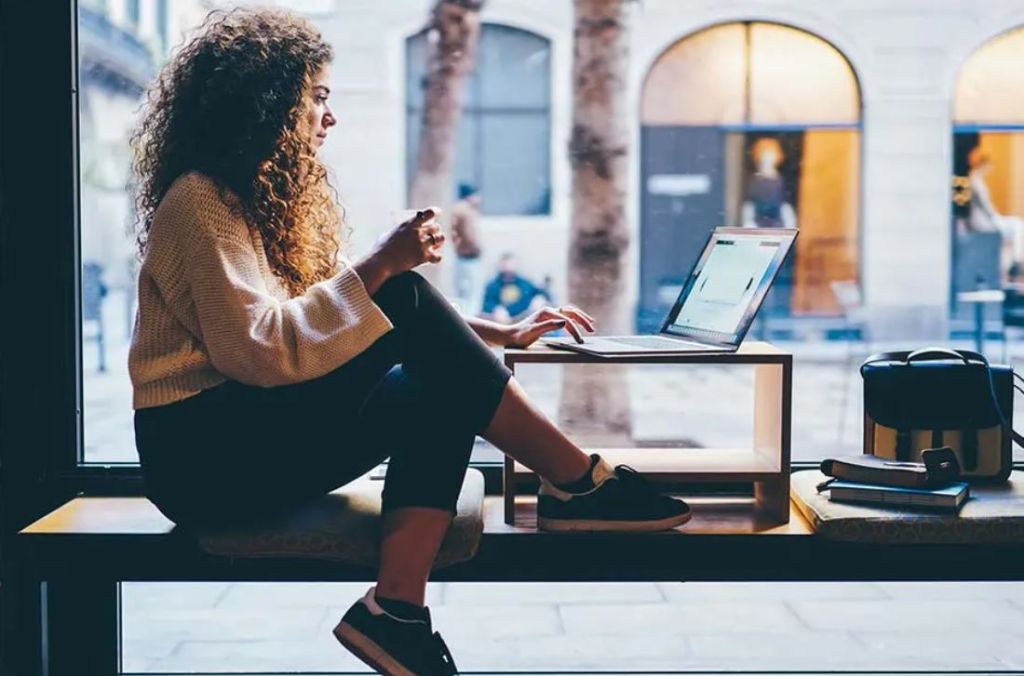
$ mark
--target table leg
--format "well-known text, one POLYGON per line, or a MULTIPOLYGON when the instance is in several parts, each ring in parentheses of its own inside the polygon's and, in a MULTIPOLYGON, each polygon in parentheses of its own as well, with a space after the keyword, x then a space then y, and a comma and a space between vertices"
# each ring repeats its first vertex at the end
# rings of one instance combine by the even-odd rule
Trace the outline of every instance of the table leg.
POLYGON ((977 353, 983 353, 984 327, 984 311, 985 307, 983 303, 977 302, 974 303, 975 323, 975 345, 977 353))
MULTIPOLYGON (((504 457, 503 470, 503 502, 504 520, 507 525, 514 525, 515 521, 515 508, 516 488, 515 465, 514 459, 506 455, 504 457)), ((515 371, 515 363, 507 354, 505 357, 505 365, 511 371, 514 377, 515 371)))

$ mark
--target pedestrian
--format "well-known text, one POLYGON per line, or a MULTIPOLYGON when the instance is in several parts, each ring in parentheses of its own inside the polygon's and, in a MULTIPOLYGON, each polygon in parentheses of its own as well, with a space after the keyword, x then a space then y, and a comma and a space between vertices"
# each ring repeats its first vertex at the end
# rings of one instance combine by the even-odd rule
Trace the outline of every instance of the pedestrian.
POLYGON ((458 189, 459 200, 451 207, 450 228, 455 251, 455 279, 456 297, 462 310, 469 315, 475 315, 480 312, 482 303, 481 260, 482 251, 480 242, 479 221, 481 213, 482 199, 476 186, 463 182, 458 189))

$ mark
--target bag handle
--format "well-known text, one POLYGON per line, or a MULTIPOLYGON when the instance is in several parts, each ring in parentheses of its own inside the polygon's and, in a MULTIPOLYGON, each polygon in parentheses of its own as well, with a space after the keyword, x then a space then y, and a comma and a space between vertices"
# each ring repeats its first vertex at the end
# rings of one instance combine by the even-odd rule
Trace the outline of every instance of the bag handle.
MULTIPOLYGON (((877 353, 868 357, 860 368, 860 373, 863 378, 865 367, 873 363, 886 362, 899 362, 908 366, 916 362, 921 362, 947 360, 958 360, 969 366, 972 362, 984 367, 988 380, 992 404, 1004 427, 1009 428, 1013 441, 1019 446, 1024 448, 1024 436, 1008 425, 1008 421, 999 404, 995 388, 991 367, 987 358, 980 353, 968 350, 957 350, 939 347, 928 347, 913 351, 896 351, 877 353)), ((1024 378, 1014 372, 1013 377, 1024 382, 1024 378)), ((1024 393, 1024 389, 1015 384, 1015 389, 1024 393)))
POLYGON ((932 347, 928 347, 911 352, 905 359, 905 363, 909 364, 915 362, 943 360, 957 360, 969 365, 972 360, 976 361, 985 362, 985 358, 981 355, 974 352, 932 347))
POLYGON ((867 365, 882 362, 897 362, 908 365, 919 362, 950 360, 957 360, 969 365, 972 361, 988 367, 988 361, 982 354, 967 350, 956 350, 939 347, 928 347, 913 351, 894 351, 877 353, 869 356, 861 366, 860 371, 862 376, 867 365))

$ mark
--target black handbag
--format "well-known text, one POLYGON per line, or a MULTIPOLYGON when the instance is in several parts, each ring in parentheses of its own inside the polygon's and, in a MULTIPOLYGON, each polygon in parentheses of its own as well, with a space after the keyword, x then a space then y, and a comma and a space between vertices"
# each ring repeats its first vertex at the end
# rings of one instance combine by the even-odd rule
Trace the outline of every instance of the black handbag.
POLYGON ((938 348, 920 350, 882 353, 870 356, 860 368, 864 386, 865 453, 897 461, 920 462, 922 450, 946 446, 952 448, 960 465, 962 477, 969 481, 998 481, 1007 479, 1012 468, 1012 442, 1024 447, 1024 438, 1012 429, 1014 389, 1021 389, 1014 381, 1020 378, 1009 366, 991 365, 984 356, 976 352, 938 348))

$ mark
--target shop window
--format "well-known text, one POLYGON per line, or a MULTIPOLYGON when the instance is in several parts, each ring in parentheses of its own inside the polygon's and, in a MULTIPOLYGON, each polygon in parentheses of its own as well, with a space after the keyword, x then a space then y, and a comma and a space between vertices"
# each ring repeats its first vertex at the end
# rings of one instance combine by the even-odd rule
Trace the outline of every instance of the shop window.
POLYGON ((951 191, 953 254, 952 297, 954 320, 966 325, 971 320, 971 308, 957 303, 957 294, 964 291, 1020 284, 1024 281, 1024 122, 1024 72, 1018 66, 1024 56, 1024 28, 1018 28, 991 40, 978 49, 964 64, 959 74, 954 98, 953 173, 951 191))
POLYGON ((760 316, 770 318, 835 314, 839 309, 833 290, 837 282, 858 282, 859 258, 860 97, 857 79, 845 57, 829 43, 807 32, 774 23, 744 22, 716 26, 681 39, 660 55, 645 77, 641 107, 641 300, 637 319, 641 329, 652 329, 664 313, 711 229, 718 226, 800 227, 801 235, 760 316))

